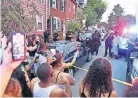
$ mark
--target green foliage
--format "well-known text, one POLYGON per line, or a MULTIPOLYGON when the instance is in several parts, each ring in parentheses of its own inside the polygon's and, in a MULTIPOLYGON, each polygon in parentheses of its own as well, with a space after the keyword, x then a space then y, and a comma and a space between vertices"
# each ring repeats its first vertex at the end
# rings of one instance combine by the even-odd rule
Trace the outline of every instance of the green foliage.
POLYGON ((76 30, 77 31, 81 30, 82 26, 80 23, 81 22, 79 22, 75 19, 73 19, 67 22, 66 23, 68 27, 68 30, 73 32, 74 34, 76 30))
POLYGON ((124 12, 123 8, 119 5, 121 4, 118 4, 114 6, 113 11, 116 16, 123 16, 124 12))
POLYGON ((86 17, 85 15, 86 19, 86 25, 87 27, 93 25, 98 24, 96 23, 100 22, 101 19, 103 14, 106 10, 107 4, 106 6, 106 2, 104 2, 101 0, 88 0, 87 4, 85 8, 85 13, 86 17))
POLYGON ((118 3, 117 5, 115 5, 112 12, 108 18, 108 28, 111 29, 118 28, 116 29, 123 28, 125 25, 126 27, 132 25, 136 23, 136 17, 131 15, 124 15, 124 11, 122 7, 121 9, 121 7, 118 3))
POLYGON ((77 20, 81 22, 80 23, 84 20, 82 19, 86 19, 85 18, 84 10, 81 8, 77 8, 76 14, 77 16, 77 20))
POLYGON ((107 28, 112 29, 117 25, 119 18, 121 18, 122 17, 124 12, 123 8, 120 8, 122 7, 118 4, 114 6, 113 11, 108 18, 108 23, 109 27, 107 28))
POLYGON ((107 32, 108 30, 108 23, 104 22, 99 23, 104 27, 107 32))
POLYGON ((37 12, 37 11, 33 2, 32 1, 26 2, 24 3, 29 3, 26 5, 30 5, 28 6, 32 8, 28 9, 28 13, 29 15, 27 16, 25 15, 24 10, 21 6, 22 6, 20 0, 2 0, 1 4, 2 4, 1 8, 2 12, 1 10, 1 15, 2 21, 1 19, 2 29, 3 31, 8 34, 11 32, 24 32, 28 33, 32 31, 36 25, 36 22, 35 15, 37 12))

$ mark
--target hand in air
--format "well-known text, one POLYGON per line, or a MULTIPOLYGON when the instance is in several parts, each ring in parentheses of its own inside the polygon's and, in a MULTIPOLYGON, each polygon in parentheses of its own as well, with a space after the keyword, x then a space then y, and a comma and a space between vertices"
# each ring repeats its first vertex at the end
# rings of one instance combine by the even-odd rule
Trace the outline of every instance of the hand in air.
POLYGON ((19 66, 22 61, 13 61, 12 59, 12 55, 11 51, 12 45, 10 42, 4 52, 3 56, 3 60, 2 65, 8 68, 13 70, 17 67, 19 66))

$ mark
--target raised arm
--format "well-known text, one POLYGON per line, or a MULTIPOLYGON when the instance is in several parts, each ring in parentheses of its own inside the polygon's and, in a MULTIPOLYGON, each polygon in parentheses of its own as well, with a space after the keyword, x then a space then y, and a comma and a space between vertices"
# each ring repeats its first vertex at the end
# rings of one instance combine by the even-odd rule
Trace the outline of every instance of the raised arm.
POLYGON ((13 71, 14 71, 14 69, 20 65, 21 61, 13 62, 12 60, 11 47, 12 47, 11 43, 9 43, 7 48, 4 52, 3 58, 3 62, 1 66, 0 64, 0 71, 1 69, 0 76, 1 77, 3 78, 0 80, 0 88, 1 86, 0 96, 2 97, 4 93, 10 79, 13 71))
POLYGON ((30 51, 35 51, 33 50, 37 49, 37 45, 33 46, 27 47, 25 48, 30 51))
POLYGON ((79 53, 79 50, 77 50, 74 56, 72 61, 69 63, 62 63, 64 64, 64 68, 67 68, 73 65, 76 61, 77 57, 79 53))

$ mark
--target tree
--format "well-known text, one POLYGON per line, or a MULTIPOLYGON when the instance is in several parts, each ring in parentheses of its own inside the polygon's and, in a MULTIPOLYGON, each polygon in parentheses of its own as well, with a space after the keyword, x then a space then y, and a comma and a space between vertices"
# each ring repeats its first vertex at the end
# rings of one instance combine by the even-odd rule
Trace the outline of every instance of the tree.
POLYGON ((108 30, 108 23, 104 22, 99 23, 104 27, 107 32, 108 30))
POLYGON ((79 21, 82 25, 82 21, 85 19, 84 10, 82 8, 77 8, 76 14, 77 18, 76 16, 78 22, 79 21))
POLYGON ((116 5, 115 5, 112 12, 108 18, 108 21, 109 29, 114 29, 115 26, 118 25, 119 22, 118 22, 121 18, 123 16, 124 12, 123 8, 120 8, 122 7, 118 4, 116 5))
POLYGON ((114 29, 115 32, 119 35, 121 35, 123 33, 124 29, 124 28, 128 28, 132 25, 135 25, 136 23, 136 17, 131 15, 124 15, 124 11, 122 7, 121 9, 121 7, 118 3, 117 5, 115 5, 112 12, 108 18, 108 28, 110 29, 114 29))
POLYGON ((124 12, 123 8, 119 5, 121 4, 118 4, 114 6, 113 11, 115 15, 119 17, 119 16, 123 16, 124 12))
POLYGON ((85 15, 86 19, 86 27, 97 24, 99 22, 100 22, 101 19, 103 14, 106 10, 106 5, 107 7, 106 2, 104 2, 101 0, 88 0, 87 3, 86 7, 85 8, 85 13, 86 17, 85 15))
POLYGON ((2 9, 1 13, 2 21, 1 25, 2 23, 2 30, 7 34, 9 34, 11 32, 24 32, 28 33, 32 31, 36 26, 36 18, 35 20, 36 13, 38 13, 36 9, 35 4, 31 1, 25 2, 25 4, 29 6, 28 13, 28 15, 25 15, 24 10, 22 6, 22 5, 24 2, 25 1, 20 2, 20 0, 2 0, 1 2, 2 4, 1 9, 2 9))
POLYGON ((83 25, 79 24, 81 23, 76 20, 76 19, 72 19, 72 20, 66 22, 67 26, 68 26, 68 30, 73 32, 74 34, 75 32, 76 31, 82 30, 81 29, 82 27, 81 26, 83 25))

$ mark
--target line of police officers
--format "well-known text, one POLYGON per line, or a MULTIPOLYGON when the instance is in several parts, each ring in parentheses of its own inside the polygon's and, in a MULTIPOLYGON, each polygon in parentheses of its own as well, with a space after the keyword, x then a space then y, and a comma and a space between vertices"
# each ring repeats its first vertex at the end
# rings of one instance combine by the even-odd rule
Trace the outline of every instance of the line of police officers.
MULTIPOLYGON (((91 50, 92 55, 94 55, 95 52, 97 56, 99 51, 99 47, 101 44, 101 36, 100 31, 99 33, 96 29, 95 31, 92 35, 91 37, 92 40, 86 42, 88 43, 85 43, 79 39, 80 32, 78 32, 77 41, 79 41, 83 43, 83 44, 87 44, 87 45, 91 50)), ((107 34, 106 32, 106 34, 102 40, 103 41, 105 41, 105 52, 104 57, 106 57, 108 53, 109 50, 109 57, 112 57, 113 54, 112 49, 113 45, 114 33, 113 31, 109 30, 107 34)), ((135 42, 131 42, 131 40, 128 40, 128 46, 127 57, 127 61, 129 58, 132 51, 133 53, 133 50, 134 44, 135 46, 138 41, 137 39, 135 42)), ((50 40, 49 41, 50 37, 50 33, 48 29, 47 31, 44 32, 44 38, 45 42, 49 42, 50 40)), ((66 39, 67 41, 71 41, 71 35, 72 35, 70 31, 69 30, 66 34, 66 39)), ((57 41, 59 40, 59 36, 57 32, 56 31, 53 35, 53 41, 57 41)))

